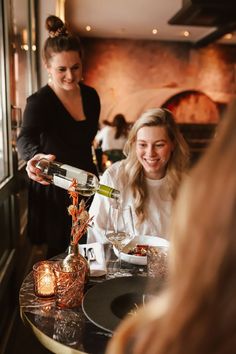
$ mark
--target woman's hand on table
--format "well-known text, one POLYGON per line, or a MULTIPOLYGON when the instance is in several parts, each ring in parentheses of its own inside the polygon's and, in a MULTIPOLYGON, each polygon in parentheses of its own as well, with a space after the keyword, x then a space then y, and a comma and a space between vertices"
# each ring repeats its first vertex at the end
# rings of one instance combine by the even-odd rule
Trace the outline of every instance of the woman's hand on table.
POLYGON ((44 158, 50 161, 54 161, 56 157, 57 156, 50 154, 46 154, 40 153, 38 154, 37 154, 27 162, 26 170, 29 178, 43 185, 49 185, 50 183, 44 180, 40 175, 40 169, 36 168, 35 166, 40 159, 44 158))

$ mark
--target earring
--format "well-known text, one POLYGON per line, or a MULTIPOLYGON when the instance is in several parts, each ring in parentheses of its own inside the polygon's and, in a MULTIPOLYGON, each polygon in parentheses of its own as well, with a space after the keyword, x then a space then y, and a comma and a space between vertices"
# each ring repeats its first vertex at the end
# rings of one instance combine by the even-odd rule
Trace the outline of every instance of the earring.
POLYGON ((49 85, 52 81, 52 77, 51 73, 48 73, 48 83, 49 85))

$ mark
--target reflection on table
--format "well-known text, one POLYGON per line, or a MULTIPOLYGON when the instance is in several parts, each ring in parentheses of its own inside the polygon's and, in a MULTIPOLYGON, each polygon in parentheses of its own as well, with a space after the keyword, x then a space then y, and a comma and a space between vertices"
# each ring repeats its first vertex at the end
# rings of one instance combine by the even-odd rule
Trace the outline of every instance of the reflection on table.
MULTIPOLYGON (((22 284, 19 296, 21 316, 24 323, 29 326, 37 338, 46 348, 54 353, 72 354, 77 353, 104 354, 107 343, 112 334, 98 327, 88 320, 84 314, 81 307, 74 309, 60 309, 56 307, 54 299, 41 299, 35 296, 34 287, 33 273, 27 275, 22 284)), ((129 264, 124 262, 123 267, 128 268, 130 272, 135 275, 146 275, 146 266, 138 266, 129 264)), ((106 280, 105 276, 90 279, 85 291, 99 282, 106 280)), ((114 259, 116 258, 113 254, 108 263, 108 270, 115 265, 114 259)), ((111 252, 111 248, 106 248, 106 255, 111 252)), ((61 254, 59 258, 64 258, 61 254)))

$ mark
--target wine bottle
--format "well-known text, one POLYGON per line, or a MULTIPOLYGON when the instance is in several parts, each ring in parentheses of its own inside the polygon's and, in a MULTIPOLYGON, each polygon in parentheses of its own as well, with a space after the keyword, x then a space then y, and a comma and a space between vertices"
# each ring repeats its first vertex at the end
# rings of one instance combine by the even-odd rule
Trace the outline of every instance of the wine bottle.
POLYGON ((81 195, 86 196, 90 196, 96 193, 115 199, 119 199, 120 193, 119 191, 115 189, 105 185, 99 183, 97 176, 91 173, 74 167, 69 165, 54 161, 50 161, 43 158, 36 163, 36 167, 42 171, 38 174, 42 177, 48 182, 67 190, 71 187, 72 182, 75 179, 77 183, 76 183, 75 187, 72 187, 77 192, 81 195))

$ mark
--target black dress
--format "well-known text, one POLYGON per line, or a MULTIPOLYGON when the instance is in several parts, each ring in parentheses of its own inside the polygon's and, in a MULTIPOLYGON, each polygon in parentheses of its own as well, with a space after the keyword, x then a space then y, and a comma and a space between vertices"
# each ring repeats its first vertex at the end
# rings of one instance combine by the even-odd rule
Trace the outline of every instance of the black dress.
MULTIPOLYGON (((86 120, 82 121, 78 121, 74 120, 50 87, 46 85, 27 99, 27 104, 24 112, 23 123, 17 142, 17 146, 20 156, 26 161, 32 158, 36 153, 55 154, 56 160, 88 171, 97 174, 97 170, 93 162, 91 147, 92 142, 97 132, 100 109, 100 101, 97 92, 92 88, 83 84, 80 84, 83 108, 86 120)), ((67 208, 71 202, 68 195, 67 191, 53 185, 45 186, 30 180, 29 185, 28 220, 28 235, 32 243, 37 244, 47 243, 49 248, 57 250, 58 253, 64 251, 68 245, 70 235, 71 219, 68 214, 67 208)))

